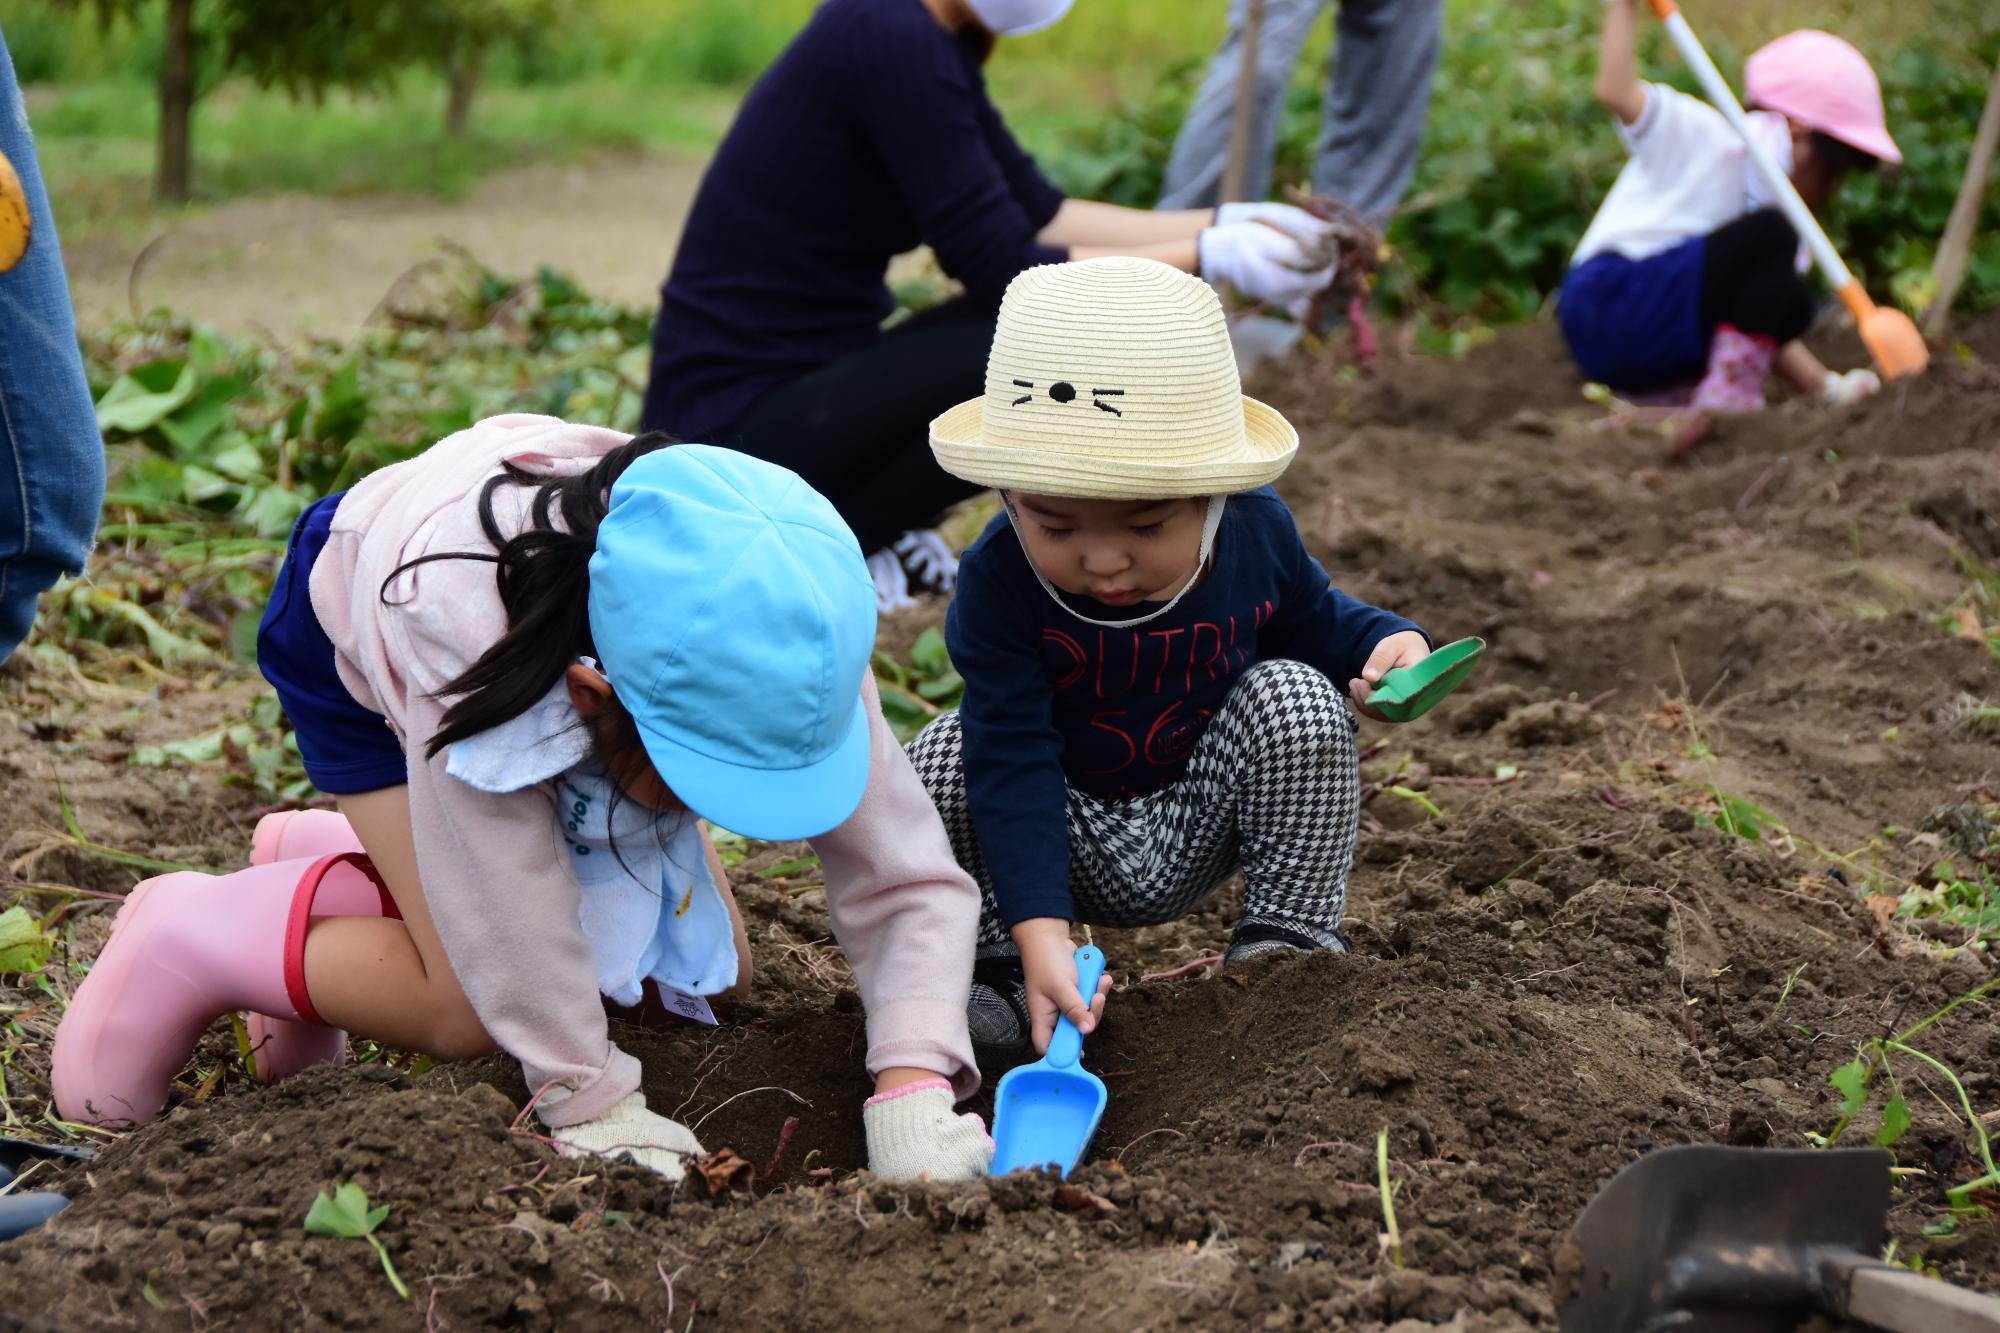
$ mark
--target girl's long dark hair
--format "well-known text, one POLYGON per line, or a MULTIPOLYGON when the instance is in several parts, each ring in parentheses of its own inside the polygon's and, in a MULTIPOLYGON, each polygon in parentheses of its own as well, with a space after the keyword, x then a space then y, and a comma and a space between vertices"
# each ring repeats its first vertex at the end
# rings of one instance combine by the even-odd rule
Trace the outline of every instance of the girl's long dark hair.
POLYGON ((400 565, 385 579, 379 595, 383 605, 392 605, 389 588, 403 572, 433 561, 461 559, 494 562, 499 595, 508 615, 507 631, 461 674, 437 691, 437 698, 456 696, 425 749, 429 759, 454 742, 484 732, 525 712, 542 698, 579 656, 597 655, 588 618, 589 561, 596 548, 599 525, 608 511, 610 489, 637 458, 679 442, 662 432, 650 432, 611 451, 587 471, 546 480, 509 464, 482 487, 478 516, 495 553, 451 552, 426 555, 400 565), (502 535, 492 509, 496 492, 507 485, 535 486, 528 527, 510 538, 502 535))

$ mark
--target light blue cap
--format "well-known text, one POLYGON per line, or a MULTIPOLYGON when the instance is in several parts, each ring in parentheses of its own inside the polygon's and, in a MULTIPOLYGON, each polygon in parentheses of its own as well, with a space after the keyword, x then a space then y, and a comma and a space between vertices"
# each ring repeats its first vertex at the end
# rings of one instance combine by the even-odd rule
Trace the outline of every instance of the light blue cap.
POLYGON ((869 722, 859 694, 874 646, 876 611, 874 587, 857 540, 829 502, 790 470, 717 446, 680 444, 641 456, 614 483, 590 564, 589 619, 598 657, 617 697, 632 715, 655 769, 677 797, 704 819, 746 836, 774 840, 814 837, 847 821, 866 791, 870 753, 869 722))

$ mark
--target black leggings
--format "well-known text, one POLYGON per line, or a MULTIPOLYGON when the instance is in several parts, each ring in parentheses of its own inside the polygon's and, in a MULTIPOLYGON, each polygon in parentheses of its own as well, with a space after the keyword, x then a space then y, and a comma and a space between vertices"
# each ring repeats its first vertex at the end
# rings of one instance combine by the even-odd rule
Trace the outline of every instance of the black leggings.
POLYGON ((986 362, 995 327, 995 307, 961 299, 919 313, 859 351, 835 361, 766 396, 730 429, 718 433, 718 442, 795 471, 830 500, 855 533, 864 552, 874 553, 908 529, 924 526, 948 508, 982 489, 941 471, 928 447, 928 423, 949 408, 983 393, 986 362))
POLYGON ((1816 306, 1815 295, 1793 266, 1800 240, 1786 218, 1774 207, 1743 215, 1707 236, 1701 275, 1701 318, 1704 329, 1711 331, 1719 324, 1728 324, 1745 333, 1768 337, 1783 345, 1803 335, 1812 322, 1816 306))

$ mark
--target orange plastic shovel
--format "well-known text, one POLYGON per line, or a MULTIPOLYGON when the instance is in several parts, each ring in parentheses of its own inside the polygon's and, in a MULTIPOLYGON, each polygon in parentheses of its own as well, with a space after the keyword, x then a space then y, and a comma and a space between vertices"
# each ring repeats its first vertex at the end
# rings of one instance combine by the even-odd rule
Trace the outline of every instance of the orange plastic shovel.
POLYGON ((1913 321, 1901 311, 1877 306, 1852 275, 1778 163, 1751 131, 1738 100, 1678 9, 1675 0, 1650 0, 1664 27, 1710 99, 1738 133, 1792 225, 1805 240, 1816 262, 1854 317, 1863 342, 1886 380, 1918 374, 1928 366, 1929 351, 1913 321))

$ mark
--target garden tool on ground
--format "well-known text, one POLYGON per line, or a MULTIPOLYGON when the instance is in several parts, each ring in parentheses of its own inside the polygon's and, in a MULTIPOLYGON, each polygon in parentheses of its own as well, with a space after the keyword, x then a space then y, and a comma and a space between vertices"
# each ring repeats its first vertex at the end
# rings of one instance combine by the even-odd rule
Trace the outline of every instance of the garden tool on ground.
POLYGON ((35 1163, 41 1161, 90 1162, 95 1156, 94 1150, 9 1137, 0 1139, 0 1241, 8 1240, 35 1229, 64 1209, 69 1201, 63 1194, 53 1191, 24 1191, 15 1188, 15 1182, 28 1177, 35 1163))
POLYGON ((1693 1145, 1655 1151, 1621 1170, 1582 1212, 1556 1262, 1559 1329, 1570 1333, 1789 1333, 1813 1313, 1822 1312, 1896 1333, 2000 1333, 2000 1301, 1882 1262, 1890 1189, 1891 1155, 1880 1149, 1806 1150, 1693 1145))
MULTIPOLYGON (((1108 1093, 1101 1079, 1080 1066, 1083 1036, 1067 1016, 1059 1016, 1044 1058, 1015 1068, 1002 1077, 996 1096, 993 1131, 996 1153, 989 1173, 998 1177, 1020 1169, 1037 1170, 1054 1164, 1065 1177, 1078 1164, 1092 1139, 1107 1103, 1108 1093)), ((1083 997, 1095 996, 1106 963, 1103 953, 1088 943, 1075 952, 1078 988, 1083 997)))
POLYGON ((1878 307, 1847 268, 1784 171, 1753 132, 1734 93, 1705 50, 1673 0, 1649 0, 1664 27, 1709 98, 1737 132, 1789 221, 1801 237, 1837 295, 1852 313, 1865 346, 1887 380, 1921 373, 1928 365, 1929 351, 1913 321, 1900 310, 1878 307))

